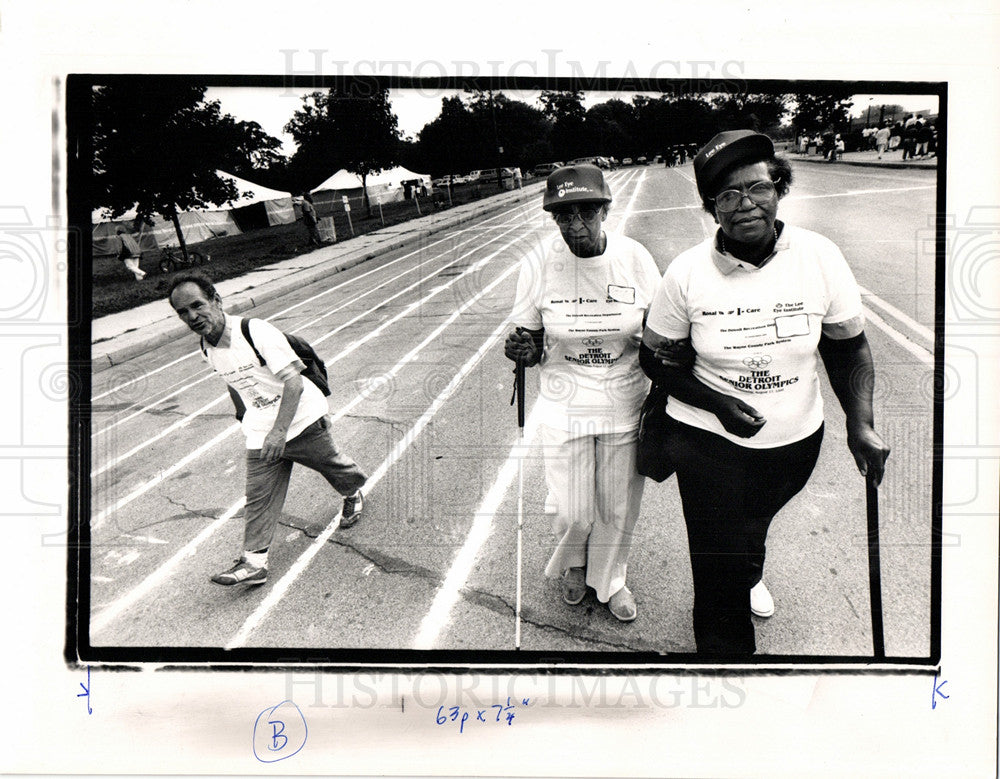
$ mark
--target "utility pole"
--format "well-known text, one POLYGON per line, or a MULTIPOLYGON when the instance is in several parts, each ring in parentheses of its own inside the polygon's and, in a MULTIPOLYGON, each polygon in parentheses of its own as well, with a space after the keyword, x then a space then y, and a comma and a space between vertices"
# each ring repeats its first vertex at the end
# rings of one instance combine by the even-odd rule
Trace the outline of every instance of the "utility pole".
POLYGON ((496 153, 496 175, 498 190, 502 190, 502 182, 501 157, 503 150, 499 143, 494 100, 493 89, 488 90, 496 153))

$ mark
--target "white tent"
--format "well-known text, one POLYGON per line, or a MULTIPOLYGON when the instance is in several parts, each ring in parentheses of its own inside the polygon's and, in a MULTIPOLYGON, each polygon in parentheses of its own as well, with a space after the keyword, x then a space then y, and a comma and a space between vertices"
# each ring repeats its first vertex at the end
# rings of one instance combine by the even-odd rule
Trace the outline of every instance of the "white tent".
MULTIPOLYGON (((243 222, 247 229, 295 222, 296 216, 290 194, 258 185, 218 169, 215 173, 222 179, 233 182, 240 193, 239 199, 228 205, 178 213, 178 219, 186 243, 196 243, 216 237, 243 233, 236 220, 243 222)), ((92 213, 93 233, 93 253, 95 257, 117 254, 119 246, 116 236, 117 228, 122 227, 138 241, 142 251, 152 251, 159 247, 180 245, 172 221, 158 216, 152 218, 152 225, 136 219, 135 207, 112 221, 106 220, 104 209, 97 209, 92 213)))
MULTIPOLYGON (((426 174, 415 173, 400 166, 370 174, 366 181, 369 198, 380 199, 384 203, 404 200, 404 182, 419 182, 417 186, 423 185, 429 193, 431 189, 431 177, 426 174)), ((362 183, 360 176, 341 169, 314 189, 313 193, 337 192, 344 194, 360 194, 362 183)))
POLYGON ((250 205, 263 204, 269 225, 293 223, 296 219, 291 194, 275 190, 253 183, 217 169, 216 173, 219 177, 233 182, 242 196, 230 207, 235 208, 242 208, 250 205))
MULTIPOLYGON (((159 247, 180 245, 172 221, 158 217, 151 219, 152 223, 137 219, 134 208, 113 220, 106 220, 102 208, 93 212, 92 251, 94 257, 117 255, 119 247, 115 231, 120 227, 137 240, 142 251, 154 251, 159 247)), ((178 213, 178 219, 186 243, 195 243, 215 237, 238 234, 242 232, 236 223, 230 210, 218 211, 191 211, 178 213)))

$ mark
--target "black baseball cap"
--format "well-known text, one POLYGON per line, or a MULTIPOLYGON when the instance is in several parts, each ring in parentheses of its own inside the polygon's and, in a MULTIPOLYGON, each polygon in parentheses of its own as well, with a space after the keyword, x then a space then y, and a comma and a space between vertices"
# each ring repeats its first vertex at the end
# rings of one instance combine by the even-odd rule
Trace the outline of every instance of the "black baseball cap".
POLYGON ((750 130, 735 130, 719 133, 714 137, 699 151, 694 160, 694 169, 698 190, 705 197, 713 196, 718 182, 726 171, 735 166, 759 162, 774 156, 774 147, 771 139, 764 135, 750 130))
POLYGON ((612 199, 610 190, 604 178, 603 172, 596 166, 589 164, 577 164, 556 169, 548 176, 543 201, 543 210, 550 211, 564 203, 591 202, 601 202, 610 203, 612 199))

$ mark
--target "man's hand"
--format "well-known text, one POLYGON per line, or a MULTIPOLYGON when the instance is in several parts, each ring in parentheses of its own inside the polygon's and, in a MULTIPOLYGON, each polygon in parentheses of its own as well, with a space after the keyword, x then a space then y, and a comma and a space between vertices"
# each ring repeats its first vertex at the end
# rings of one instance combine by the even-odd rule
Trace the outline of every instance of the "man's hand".
POLYGON ((506 358, 515 362, 522 361, 527 368, 538 364, 540 360, 540 355, 532 334, 522 328, 517 328, 507 336, 504 348, 506 358))
POLYGON ((285 439, 287 431, 276 428, 272 428, 265 437, 263 444, 260 451, 260 459, 266 463, 273 463, 280 459, 283 454, 285 446, 285 439))
POLYGON ((847 444, 855 460, 860 473, 870 479, 875 486, 879 485, 884 475, 885 462, 891 450, 871 425, 861 424, 852 429, 848 428, 847 444))
POLYGON ((726 395, 722 395, 714 412, 726 431, 741 438, 752 438, 765 425, 766 419, 753 408, 739 399, 726 395))

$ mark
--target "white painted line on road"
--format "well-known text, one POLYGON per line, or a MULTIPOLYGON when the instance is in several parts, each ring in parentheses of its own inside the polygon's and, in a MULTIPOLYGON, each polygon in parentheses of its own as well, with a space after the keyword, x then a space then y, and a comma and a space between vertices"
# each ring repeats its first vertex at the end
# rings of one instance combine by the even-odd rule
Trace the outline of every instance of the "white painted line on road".
POLYGON ((140 584, 106 606, 90 623, 91 644, 95 635, 107 628, 109 624, 139 600, 168 579, 179 564, 193 555, 199 546, 219 529, 243 507, 245 501, 241 498, 222 515, 204 528, 200 533, 145 579, 140 584))
POLYGON ((906 314, 866 288, 858 285, 860 291, 866 302, 874 305, 882 310, 923 338, 932 346, 934 342, 934 333, 927 327, 917 322, 906 314))
MULTIPOLYGON (((140 585, 141 591, 135 594, 131 592, 121 599, 122 605, 116 607, 116 611, 105 619, 102 611, 102 627, 115 618, 125 609, 168 578, 172 574, 173 570, 187 555, 191 554, 203 540, 222 524, 223 520, 230 518, 243 507, 246 498, 242 498, 226 511, 215 524, 199 535, 194 546, 190 543, 182 550, 185 554, 178 553, 158 569, 140 585)), ((471 299, 467 301, 417 346, 401 359, 390 371, 388 375, 393 376, 405 365, 415 359, 423 348, 437 340, 437 336, 450 324, 492 290, 520 266, 514 264, 471 299)), ((364 398, 360 395, 333 415, 333 422, 339 419, 364 398)), ((366 485, 366 490, 375 485, 371 477, 366 485)), ((223 434, 229 435, 239 425, 234 425, 223 434)), ((489 343, 489 339, 480 349, 481 353, 489 343)), ((176 465, 180 468, 186 461, 176 465)), ((117 503, 113 510, 121 506, 117 503)), ((130 495, 128 500, 135 499, 130 495)), ((97 518, 103 520, 103 515, 97 518)))
POLYGON ((926 364, 933 364, 933 355, 931 351, 917 344, 909 339, 886 322, 873 311, 865 306, 864 310, 866 320, 871 322, 884 332, 892 339, 922 362, 926 364))
POLYGON ((936 185, 928 186, 915 186, 892 188, 857 190, 835 193, 827 193, 815 195, 789 195, 784 198, 782 202, 788 202, 817 199, 847 197, 851 197, 863 195, 894 193, 937 189, 936 185))
MULTIPOLYGON (((365 486, 370 492, 406 451, 468 375, 473 371, 483 357, 495 344, 509 324, 505 319, 469 359, 396 445, 390 454, 369 478, 365 486)), ((292 565, 286 574, 282 576, 244 623, 239 631, 225 646, 227 650, 242 647, 250 635, 267 615, 280 601, 339 526, 339 516, 314 540, 292 565)))
POLYGON ((91 471, 91 477, 93 478, 118 465, 168 435, 188 425, 192 420, 205 413, 230 396, 228 394, 218 396, 213 400, 165 428, 159 432, 121 455, 110 458, 101 466, 91 471))
POLYGON ((191 462, 236 432, 240 427, 240 423, 234 423, 219 433, 211 439, 153 478, 142 484, 124 497, 92 516, 91 521, 92 530, 101 527, 109 516, 158 485, 191 462))
POLYGON ((645 169, 640 172, 633 191, 633 192, 617 226, 614 232, 620 235, 624 233, 624 226, 633 213, 634 205, 641 185, 645 176, 645 169))
POLYGON ((541 421, 541 415, 536 402, 528 416, 523 439, 514 444, 496 479, 475 513, 471 528, 421 624, 413 644, 414 649, 432 649, 442 630, 450 620, 451 612, 473 568, 483 545, 490 534, 495 515, 506 493, 517 473, 518 465, 531 445, 541 421))
MULTIPOLYGON (((396 376, 404 366, 413 361, 425 347, 436 341, 439 335, 462 314, 490 292, 516 270, 520 267, 516 264, 510 267, 482 290, 453 313, 428 335, 415 347, 396 363, 390 371, 376 378, 381 379, 390 379, 396 376)), ((366 397, 360 393, 349 403, 331 417, 334 423, 347 414, 366 397)), ((472 272, 476 268, 470 268, 468 272, 472 272)))
MULTIPOLYGON (((216 374, 206 366, 205 373, 201 378, 187 384, 155 401, 140 407, 130 414, 106 425, 92 433, 92 439, 142 414, 163 402, 211 378, 216 374)), ((330 316, 351 305, 389 284, 397 282, 401 277, 420 269, 421 265, 414 265, 358 295, 352 296, 339 305, 317 317, 294 328, 291 332, 297 332, 330 316)), ((411 257, 418 252, 412 252, 391 262, 346 281, 272 315, 268 320, 279 317, 299 306, 360 280, 401 260, 411 257)), ((382 301, 370 309, 324 335, 323 339, 328 338, 352 324, 407 291, 404 291, 382 301)), ((450 251, 475 240, 478 236, 472 236, 468 241, 460 242, 450 251)), ((438 255, 429 259, 434 261, 443 255, 438 255)), ((170 364, 175 364, 187 357, 175 360, 170 364)), ((498 229, 504 225, 499 225, 494 229, 498 229)), ((454 261, 443 267, 449 267, 454 261)), ((141 446, 134 451, 140 450, 141 446)))
MULTIPOLYGON (((340 289, 347 285, 358 281, 439 244, 446 242, 463 233, 474 230, 479 225, 506 217, 519 210, 526 210, 525 205, 487 218, 473 225, 448 233, 441 238, 382 265, 360 274, 295 304, 272 315, 269 319, 281 316, 299 307, 340 289)), ((91 401, 101 399, 156 374, 185 360, 195 357, 199 354, 199 350, 195 350, 170 362, 129 380, 115 385, 111 388, 92 397, 91 401)))
MULTIPOLYGON (((218 396, 213 400, 152 436, 121 455, 108 459, 105 463, 91 472, 92 478, 122 463, 168 435, 188 425, 193 420, 229 397, 228 392, 218 396)), ((314 347, 351 325, 368 316, 375 310, 397 298, 421 286, 433 277, 470 256, 476 251, 518 228, 516 224, 507 228, 499 235, 463 254, 423 277, 381 302, 378 306, 364 311, 320 337, 311 342, 314 347)), ((364 344, 381 334, 384 330, 424 304, 440 291, 449 287, 469 272, 466 271, 403 310, 336 355, 324 361, 329 367, 350 354, 364 344)), ((496 252, 477 264, 477 268, 500 253, 496 252)), ((512 243, 506 244, 503 248, 509 247, 512 243)))

